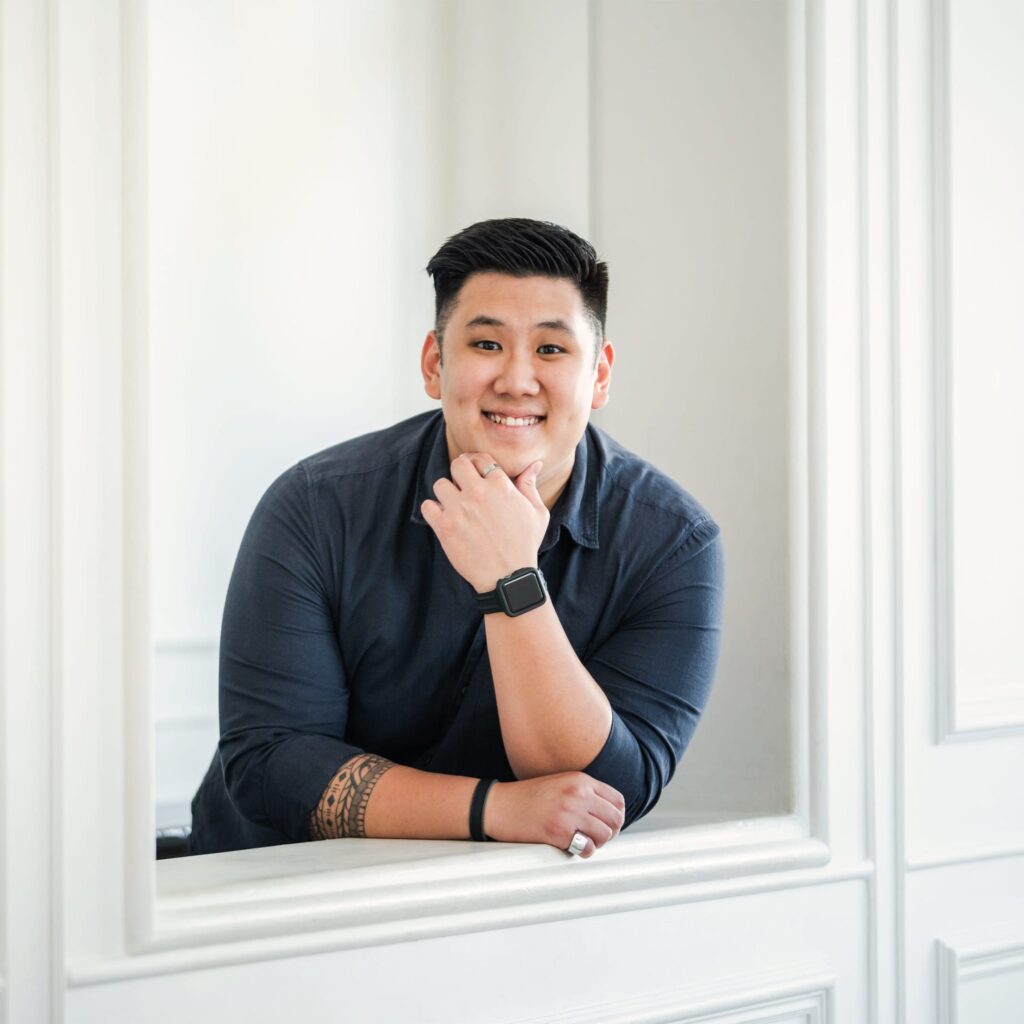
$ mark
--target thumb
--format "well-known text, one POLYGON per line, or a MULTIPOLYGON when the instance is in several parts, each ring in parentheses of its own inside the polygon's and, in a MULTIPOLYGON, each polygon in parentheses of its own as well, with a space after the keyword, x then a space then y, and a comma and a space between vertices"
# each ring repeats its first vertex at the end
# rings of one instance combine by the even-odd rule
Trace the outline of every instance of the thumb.
POLYGON ((533 501, 536 497, 539 501, 539 495, 537 489, 537 480, 540 472, 543 466, 543 460, 539 460, 526 468, 518 478, 517 484, 522 493, 533 501))

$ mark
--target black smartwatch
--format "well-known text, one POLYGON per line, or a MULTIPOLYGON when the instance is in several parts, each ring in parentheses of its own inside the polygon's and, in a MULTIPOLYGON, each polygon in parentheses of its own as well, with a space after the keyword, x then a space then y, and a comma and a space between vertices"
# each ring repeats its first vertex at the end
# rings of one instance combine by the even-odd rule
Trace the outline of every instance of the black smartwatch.
POLYGON ((497 612, 501 611, 510 616, 517 616, 544 604, 547 599, 547 586, 541 569, 532 567, 524 567, 499 580, 495 589, 486 593, 477 593, 475 596, 478 606, 483 613, 497 612))

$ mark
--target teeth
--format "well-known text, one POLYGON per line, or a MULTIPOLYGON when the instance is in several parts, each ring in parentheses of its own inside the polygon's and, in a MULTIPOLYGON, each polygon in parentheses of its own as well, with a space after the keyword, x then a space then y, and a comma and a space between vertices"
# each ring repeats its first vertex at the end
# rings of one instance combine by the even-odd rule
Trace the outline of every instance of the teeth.
POLYGON ((510 417, 504 417, 491 413, 484 413, 494 423, 516 427, 533 425, 540 422, 541 417, 514 418, 510 417))

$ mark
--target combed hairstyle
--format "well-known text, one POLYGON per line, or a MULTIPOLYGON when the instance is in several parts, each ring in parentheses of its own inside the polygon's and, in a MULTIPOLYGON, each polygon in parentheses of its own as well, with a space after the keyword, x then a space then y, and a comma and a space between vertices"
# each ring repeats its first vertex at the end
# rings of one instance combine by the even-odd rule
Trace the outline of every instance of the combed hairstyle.
POLYGON ((426 271, 432 276, 435 292, 435 330, 440 348, 451 314, 462 286, 471 275, 482 272, 498 272, 517 277, 542 276, 572 280, 580 292, 586 316, 593 329, 595 337, 595 366, 604 338, 608 283, 607 263, 598 260, 594 246, 566 228, 553 223, 525 218, 503 218, 477 222, 449 238, 427 264, 426 271))

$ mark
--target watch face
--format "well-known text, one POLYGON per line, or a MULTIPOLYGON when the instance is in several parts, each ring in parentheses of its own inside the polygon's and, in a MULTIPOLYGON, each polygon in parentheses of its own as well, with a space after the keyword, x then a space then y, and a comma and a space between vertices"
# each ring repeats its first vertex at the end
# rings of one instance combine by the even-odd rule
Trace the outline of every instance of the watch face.
POLYGON ((539 580, 533 572, 501 585, 510 613, 515 614, 537 606, 544 602, 544 592, 539 580))

